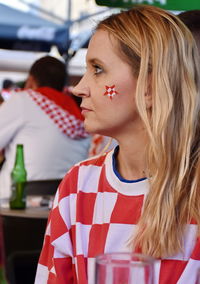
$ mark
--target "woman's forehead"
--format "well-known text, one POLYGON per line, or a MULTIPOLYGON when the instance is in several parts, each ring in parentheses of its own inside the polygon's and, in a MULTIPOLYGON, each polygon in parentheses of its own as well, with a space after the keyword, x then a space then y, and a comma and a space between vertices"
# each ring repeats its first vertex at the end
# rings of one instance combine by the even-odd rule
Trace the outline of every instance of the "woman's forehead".
POLYGON ((89 43, 86 58, 87 61, 93 60, 91 59, 96 58, 103 58, 108 56, 106 55, 115 54, 115 56, 118 56, 116 52, 117 46, 118 48, 118 43, 116 39, 111 34, 104 30, 97 30, 92 37, 89 43))

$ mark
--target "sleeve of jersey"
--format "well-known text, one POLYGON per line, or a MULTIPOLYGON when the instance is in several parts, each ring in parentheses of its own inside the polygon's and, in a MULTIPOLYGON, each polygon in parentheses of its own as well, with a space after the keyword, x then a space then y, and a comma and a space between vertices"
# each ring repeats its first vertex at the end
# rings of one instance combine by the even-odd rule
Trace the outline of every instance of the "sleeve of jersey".
POLYGON ((39 261, 36 275, 35 284, 71 284, 76 282, 74 275, 73 252, 71 234, 71 229, 72 223, 71 216, 73 216, 75 211, 75 207, 72 200, 74 199, 76 188, 78 171, 78 167, 74 167, 65 177, 61 183, 57 191, 55 198, 53 207, 50 213, 45 234, 43 246, 40 257, 39 261))

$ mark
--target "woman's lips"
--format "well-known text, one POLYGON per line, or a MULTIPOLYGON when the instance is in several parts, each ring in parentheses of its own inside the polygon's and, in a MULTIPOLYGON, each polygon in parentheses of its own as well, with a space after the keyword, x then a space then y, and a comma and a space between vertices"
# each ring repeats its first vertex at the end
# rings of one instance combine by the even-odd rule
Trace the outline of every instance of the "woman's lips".
POLYGON ((84 107, 81 107, 82 111, 81 110, 82 115, 83 115, 91 111, 92 110, 84 107))

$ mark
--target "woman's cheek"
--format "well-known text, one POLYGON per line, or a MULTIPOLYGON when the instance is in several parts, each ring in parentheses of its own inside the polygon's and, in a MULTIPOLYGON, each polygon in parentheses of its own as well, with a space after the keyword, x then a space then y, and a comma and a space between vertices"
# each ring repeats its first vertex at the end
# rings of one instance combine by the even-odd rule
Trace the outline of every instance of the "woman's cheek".
POLYGON ((111 86, 109 85, 105 85, 105 91, 103 95, 106 96, 111 100, 116 96, 120 94, 119 93, 117 90, 115 85, 111 85, 111 86))

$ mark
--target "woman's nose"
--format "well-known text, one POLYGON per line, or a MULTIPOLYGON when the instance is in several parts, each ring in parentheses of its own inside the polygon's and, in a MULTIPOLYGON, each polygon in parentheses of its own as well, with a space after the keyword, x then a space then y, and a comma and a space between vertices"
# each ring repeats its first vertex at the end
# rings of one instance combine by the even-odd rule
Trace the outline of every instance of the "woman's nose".
POLYGON ((73 95, 80 97, 85 97, 89 96, 89 90, 88 86, 85 85, 83 81, 83 77, 80 81, 72 90, 73 95))

